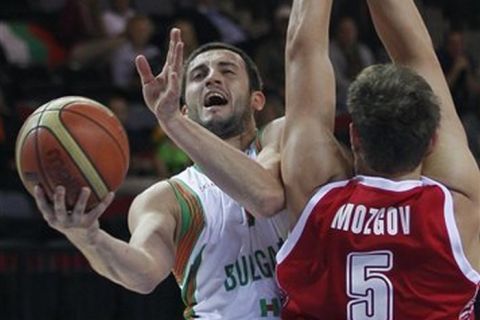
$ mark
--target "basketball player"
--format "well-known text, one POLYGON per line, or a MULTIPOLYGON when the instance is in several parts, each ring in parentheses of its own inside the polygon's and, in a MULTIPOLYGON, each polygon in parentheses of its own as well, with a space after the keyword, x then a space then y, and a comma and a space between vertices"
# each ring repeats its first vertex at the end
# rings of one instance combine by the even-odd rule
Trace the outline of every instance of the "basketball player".
POLYGON ((178 29, 173 29, 167 61, 162 72, 155 77, 144 57, 137 57, 137 68, 142 80, 145 101, 155 114, 164 129, 184 125, 184 130, 197 130, 198 134, 195 142, 200 152, 212 154, 218 152, 226 156, 217 161, 228 172, 249 167, 249 184, 233 186, 228 191, 244 202, 244 208, 205 176, 200 162, 168 180, 157 183, 136 197, 129 211, 128 221, 131 237, 128 243, 116 239, 99 228, 98 219, 112 200, 112 194, 90 212, 85 213, 85 205, 91 190, 83 190, 72 213, 66 212, 63 187, 57 187, 52 207, 48 204, 40 187, 35 192, 37 203, 49 225, 61 232, 86 256, 92 266, 98 273, 127 288, 140 293, 150 293, 172 270, 182 291, 182 297, 186 305, 185 318, 218 319, 279 319, 280 307, 279 293, 274 279, 275 255, 284 239, 288 227, 286 215, 280 214, 271 219, 256 219, 250 213, 258 216, 271 215, 284 207, 283 189, 273 174, 279 175, 279 151, 272 152, 279 143, 270 137, 278 137, 274 127, 267 129, 262 139, 258 139, 252 111, 263 108, 265 98, 261 90, 261 80, 251 59, 237 48, 219 44, 200 47, 187 61, 182 86, 179 82, 182 66, 183 46, 178 29), (259 143, 266 146, 258 155, 261 165, 244 156, 245 160, 233 161, 229 155, 244 152, 251 158, 256 158, 259 143), (182 87, 189 119, 178 112, 182 87), (224 144, 209 143, 216 136, 206 134, 209 130, 228 143, 224 144), (259 197, 246 199, 243 192, 252 192, 254 188, 259 197))
POLYGON ((277 256, 277 279, 286 296, 281 319, 473 319, 473 303, 479 283, 480 252, 479 241, 480 217, 479 171, 472 155, 426 29, 412 0, 367 0, 377 31, 395 64, 370 66, 360 74, 350 88, 348 102, 352 118, 350 133, 356 175, 350 179, 350 165, 332 135, 335 98, 332 68, 328 56, 328 29, 331 1, 294 0, 287 40, 286 59, 286 82, 287 98, 282 159, 282 174, 286 189, 287 207, 298 221, 277 256))

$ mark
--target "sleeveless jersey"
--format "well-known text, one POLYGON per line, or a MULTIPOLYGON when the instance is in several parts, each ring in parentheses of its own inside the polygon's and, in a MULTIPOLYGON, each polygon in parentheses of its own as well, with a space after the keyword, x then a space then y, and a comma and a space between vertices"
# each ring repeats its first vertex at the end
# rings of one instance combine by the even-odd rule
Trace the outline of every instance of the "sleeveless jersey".
MULTIPOLYGON (((196 166, 192 166, 169 180, 174 189, 181 208, 181 224, 180 239, 177 245, 176 259, 173 272, 181 289, 183 300, 186 306, 184 318, 217 319, 279 319, 281 306, 278 287, 275 280, 275 257, 288 231, 288 216, 284 211, 271 218, 254 218, 219 188, 196 166)), ((252 158, 257 157, 253 143, 246 153, 252 158)))
POLYGON ((473 304, 480 279, 479 274, 471 267, 464 254, 458 230, 455 221, 451 193, 443 186, 427 178, 398 182, 376 177, 358 176, 350 180, 332 183, 320 188, 308 202, 294 228, 277 256, 278 263, 276 276, 284 296, 282 319, 383 320, 433 320, 474 319, 473 304))

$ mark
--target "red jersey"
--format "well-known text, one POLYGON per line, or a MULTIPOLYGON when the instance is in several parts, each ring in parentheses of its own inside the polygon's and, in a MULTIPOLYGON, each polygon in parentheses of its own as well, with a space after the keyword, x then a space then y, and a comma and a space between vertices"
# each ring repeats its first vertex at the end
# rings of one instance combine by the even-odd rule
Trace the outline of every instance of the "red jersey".
POLYGON ((449 191, 438 183, 426 178, 398 182, 376 177, 358 176, 350 180, 332 183, 320 188, 308 202, 291 234, 277 255, 277 280, 285 296, 282 319, 383 320, 433 320, 474 319, 473 306, 480 278, 465 257, 454 217, 452 197, 449 191))

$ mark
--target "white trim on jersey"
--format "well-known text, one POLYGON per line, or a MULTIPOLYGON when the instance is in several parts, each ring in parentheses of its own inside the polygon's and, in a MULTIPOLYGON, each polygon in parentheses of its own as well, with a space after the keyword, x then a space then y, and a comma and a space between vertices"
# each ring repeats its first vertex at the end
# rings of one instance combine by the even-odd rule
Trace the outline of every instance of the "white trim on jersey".
POLYGON ((303 210, 297 222, 279 251, 278 251, 276 256, 277 264, 280 264, 289 254, 292 251, 299 239, 302 234, 307 221, 315 206, 324 195, 334 188, 339 187, 345 186, 350 180, 342 180, 344 181, 333 182, 326 185, 318 189, 314 195, 312 196, 303 210))
POLYGON ((423 177, 425 184, 430 185, 435 185, 441 188, 443 192, 445 197, 444 210, 444 216, 452 251, 456 262, 459 268, 465 276, 465 277, 471 281, 476 285, 478 285, 480 281, 480 274, 473 268, 468 260, 465 255, 457 226, 455 219, 453 200, 451 193, 445 186, 429 178, 423 177))
POLYGON ((360 184, 377 188, 384 189, 384 190, 398 192, 407 191, 413 188, 422 186, 423 184, 421 180, 405 180, 395 181, 380 177, 376 177, 360 175, 358 175, 353 179, 358 180, 360 184))
MULTIPOLYGON (((453 201, 450 191, 443 185, 429 178, 422 176, 421 180, 411 180, 393 181, 385 178, 359 175, 352 179, 357 179, 361 184, 387 190, 400 192, 409 190, 413 188, 428 185, 435 185, 440 187, 443 192, 445 197, 444 210, 444 216, 451 247, 456 262, 459 268, 466 277, 468 279, 475 284, 480 284, 480 275, 471 265, 465 255, 454 216, 453 201)), ((307 221, 314 207, 326 193, 334 188, 346 185, 350 180, 345 180, 336 182, 330 183, 318 189, 308 202, 301 214, 299 219, 287 238, 285 243, 276 255, 277 264, 281 263, 292 251, 302 234, 307 221)))

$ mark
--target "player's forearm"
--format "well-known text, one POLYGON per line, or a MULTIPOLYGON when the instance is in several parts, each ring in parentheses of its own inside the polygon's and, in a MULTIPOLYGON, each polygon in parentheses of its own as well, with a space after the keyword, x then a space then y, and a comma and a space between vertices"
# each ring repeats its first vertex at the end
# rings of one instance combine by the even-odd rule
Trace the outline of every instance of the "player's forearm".
POLYGON ((253 214, 257 216, 270 216, 278 212, 284 205, 283 187, 279 179, 255 161, 247 157, 244 153, 228 144, 198 124, 185 117, 181 116, 172 118, 161 126, 175 143, 187 153, 190 157, 214 183, 253 214))
POLYGON ((373 22, 378 34, 394 62, 413 67, 426 62, 438 63, 432 42, 421 16, 417 9, 413 0, 367 0, 373 22))
POLYGON ((329 55, 329 41, 328 34, 332 1, 328 0, 315 1, 309 0, 294 0, 287 33, 286 48, 286 131, 288 136, 290 128, 295 126, 305 118, 313 117, 319 119, 329 130, 333 130, 335 111, 335 83, 333 67, 329 55))
POLYGON ((323 54, 328 55, 328 44, 329 40, 328 35, 328 29, 330 21, 330 16, 332 1, 328 0, 315 1, 309 0, 293 0, 292 11, 290 17, 287 34, 287 56, 292 55, 303 54, 306 50, 299 50, 300 48, 312 46, 316 48, 318 54, 323 54))
MULTIPOLYGON (((123 241, 113 237, 101 229, 89 231, 85 230, 66 234, 67 238, 80 250, 87 259, 94 270, 98 273, 114 282, 134 291, 141 293, 148 293, 152 291, 161 279, 158 279, 158 274, 160 270, 153 270, 154 266, 147 254, 123 241)), ((165 277, 170 271, 166 270, 165 277)))
POLYGON ((444 133, 453 134, 463 141, 466 141, 463 128, 459 120, 450 94, 448 85, 435 52, 432 42, 421 16, 417 9, 413 0, 367 0, 374 24, 381 39, 394 62, 409 67, 425 79, 429 84, 439 100, 439 105, 442 111, 440 130, 439 131, 440 140, 443 140, 444 133))

